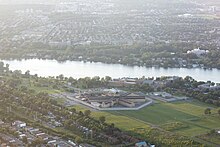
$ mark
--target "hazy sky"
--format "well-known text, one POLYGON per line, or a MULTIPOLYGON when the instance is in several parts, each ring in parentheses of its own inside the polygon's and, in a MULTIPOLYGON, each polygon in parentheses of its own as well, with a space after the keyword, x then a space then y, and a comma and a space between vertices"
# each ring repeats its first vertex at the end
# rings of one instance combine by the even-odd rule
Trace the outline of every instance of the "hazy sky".
POLYGON ((47 2, 52 3, 61 1, 63 0, 0 0, 0 4, 24 4, 39 3, 43 3, 47 2))

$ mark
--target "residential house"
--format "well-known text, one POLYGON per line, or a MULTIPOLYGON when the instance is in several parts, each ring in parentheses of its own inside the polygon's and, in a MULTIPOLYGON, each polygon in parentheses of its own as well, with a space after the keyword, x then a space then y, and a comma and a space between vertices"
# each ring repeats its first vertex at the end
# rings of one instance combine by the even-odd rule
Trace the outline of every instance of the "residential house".
POLYGON ((25 122, 19 121, 18 120, 14 122, 13 121, 12 126, 16 126, 18 128, 25 128, 27 125, 25 122))
POLYGON ((147 143, 144 141, 142 142, 137 143, 136 142, 135 147, 148 147, 147 143))

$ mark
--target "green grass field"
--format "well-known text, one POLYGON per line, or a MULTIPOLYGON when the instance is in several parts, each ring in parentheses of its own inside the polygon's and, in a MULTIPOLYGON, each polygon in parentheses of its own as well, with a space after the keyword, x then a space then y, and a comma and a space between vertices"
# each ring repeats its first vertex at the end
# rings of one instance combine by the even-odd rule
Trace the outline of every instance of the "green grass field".
MULTIPOLYGON (((220 117, 217 113, 218 108, 195 100, 196 101, 188 102, 165 103, 158 103, 142 109, 137 111, 110 111, 106 112, 102 111, 93 111, 91 115, 97 118, 102 115, 105 116, 108 123, 115 123, 117 127, 118 127, 124 130, 131 130, 135 128, 147 128, 151 125, 152 126, 162 127, 163 125, 175 122, 179 122, 188 127, 186 127, 175 129, 172 131, 186 136, 195 136, 209 132, 211 129, 215 129, 220 128, 220 117), (212 108, 212 115, 208 116, 204 116, 204 110, 209 107, 212 108)), ((83 111, 88 108, 80 106, 74 106, 79 110, 83 111)))
POLYGON ((171 108, 171 107, 161 103, 157 104, 155 104, 151 106, 143 108, 143 109, 136 111, 118 111, 121 115, 125 115, 130 117, 138 119, 143 121, 148 122, 155 125, 160 125, 168 122, 175 121, 180 121, 188 119, 192 119, 196 117, 195 116, 185 113, 182 112, 171 108))
MULTIPOLYGON (((109 123, 113 123, 119 128, 126 131, 129 131, 135 128, 142 128, 146 129, 150 127, 149 126, 147 122, 141 121, 137 119, 132 119, 134 118, 128 117, 120 114, 114 113, 116 112, 112 113, 103 111, 93 111, 92 114, 92 116, 98 119, 101 116, 105 116, 106 118, 106 122, 109 123)), ((72 106, 75 108, 79 111, 84 111, 88 109, 89 108, 86 108, 80 105, 76 105, 78 106, 72 106)))
POLYGON ((175 132, 188 136, 195 136, 201 134, 203 134, 208 132, 212 129, 220 128, 220 118, 217 113, 218 109, 214 107, 197 101, 192 101, 194 102, 188 102, 166 103, 159 103, 142 109, 138 111, 123 111, 117 112, 115 113, 119 113, 128 117, 134 118, 138 120, 144 121, 154 125, 162 126, 164 124, 171 122, 180 122, 188 126, 188 127, 183 128, 175 130, 175 132), (212 108, 212 112, 213 114, 209 116, 204 116, 204 111, 207 107, 211 107, 212 108))
MULTIPOLYGON (((61 88, 60 90, 54 89, 50 84, 47 88, 47 86, 40 86, 40 85, 38 86, 34 84, 38 83, 36 81, 32 79, 30 80, 26 78, 22 78, 22 83, 21 85, 30 88, 28 89, 32 89, 36 91, 37 92, 47 92, 49 94, 59 93, 64 92, 61 88)), ((42 84, 44 84, 43 82, 42 84)))

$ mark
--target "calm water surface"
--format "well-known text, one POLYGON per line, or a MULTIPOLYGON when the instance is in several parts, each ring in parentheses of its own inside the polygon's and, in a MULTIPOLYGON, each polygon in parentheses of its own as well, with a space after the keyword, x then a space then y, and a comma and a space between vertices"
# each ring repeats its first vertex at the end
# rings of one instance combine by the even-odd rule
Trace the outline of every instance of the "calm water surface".
POLYGON ((67 77, 71 76, 74 78, 88 77, 101 76, 99 77, 109 76, 114 78, 125 77, 143 77, 141 76, 149 77, 172 76, 176 75, 181 77, 190 76, 197 80, 206 81, 210 80, 217 83, 220 83, 220 70, 216 69, 206 70, 199 68, 190 69, 186 68, 157 68, 153 67, 147 68, 148 67, 129 66, 118 64, 93 63, 87 62, 86 63, 79 61, 68 61, 61 63, 54 60, 29 59, 27 60, 20 60, 22 61, 14 60, 3 60, 4 63, 10 64, 10 70, 21 70, 23 73, 29 69, 31 74, 37 74, 40 76, 48 77, 49 76, 57 76, 61 74, 67 77))

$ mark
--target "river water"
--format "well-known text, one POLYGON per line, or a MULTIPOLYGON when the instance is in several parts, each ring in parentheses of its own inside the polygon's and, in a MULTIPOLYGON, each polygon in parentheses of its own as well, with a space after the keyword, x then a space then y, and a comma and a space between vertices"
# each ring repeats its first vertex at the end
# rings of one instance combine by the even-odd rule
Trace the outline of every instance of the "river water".
POLYGON ((132 77, 143 77, 141 76, 149 77, 172 76, 182 76, 180 77, 190 76, 197 80, 202 81, 212 81, 220 84, 220 70, 216 69, 212 69, 192 68, 191 69, 185 68, 165 68, 145 67, 133 66, 129 66, 118 64, 111 64, 88 62, 77 61, 73 61, 59 62, 55 60, 30 59, 26 60, 22 60, 3 60, 4 63, 10 64, 10 70, 21 70, 23 74, 25 71, 30 70, 30 74, 38 74, 38 76, 42 76, 46 77, 51 76, 57 76, 61 74, 67 77, 71 76, 74 78, 91 77, 98 76, 102 77, 109 76, 113 78, 132 77))

